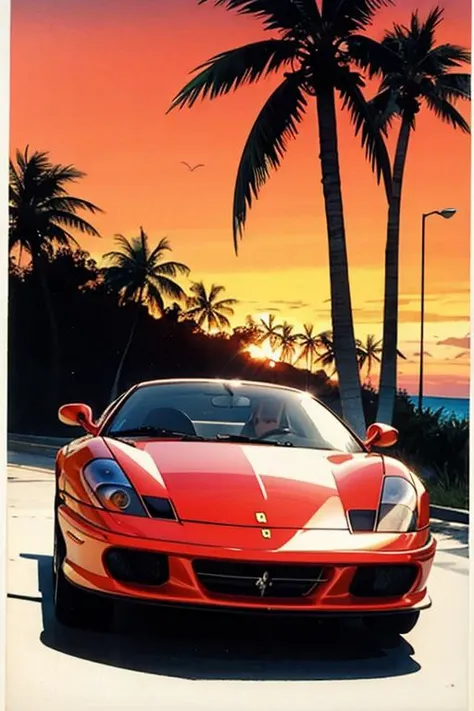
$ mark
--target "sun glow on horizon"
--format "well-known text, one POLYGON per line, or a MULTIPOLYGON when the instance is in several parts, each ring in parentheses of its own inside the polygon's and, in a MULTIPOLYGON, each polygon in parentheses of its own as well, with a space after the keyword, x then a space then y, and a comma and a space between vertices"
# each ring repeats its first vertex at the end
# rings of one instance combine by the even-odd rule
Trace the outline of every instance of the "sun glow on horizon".
POLYGON ((251 356, 253 358, 257 360, 269 360, 275 362, 279 361, 279 356, 277 352, 273 350, 269 342, 265 341, 259 345, 255 344, 249 345, 246 350, 251 356))

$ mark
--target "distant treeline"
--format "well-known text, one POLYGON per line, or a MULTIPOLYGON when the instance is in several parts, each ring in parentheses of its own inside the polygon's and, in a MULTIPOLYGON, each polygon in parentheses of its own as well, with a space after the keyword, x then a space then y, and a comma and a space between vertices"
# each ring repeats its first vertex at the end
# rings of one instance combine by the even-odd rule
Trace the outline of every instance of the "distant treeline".
MULTIPOLYGON (((68 401, 88 402, 98 414, 108 403, 114 376, 136 312, 136 304, 119 305, 115 293, 108 288, 95 261, 86 253, 80 250, 61 249, 46 261, 47 277, 60 338, 60 375, 58 400, 51 403, 51 390, 48 376, 51 354, 49 325, 40 291, 39 278, 32 270, 20 270, 12 260, 10 267, 9 304, 9 396, 8 400, 9 432, 56 433, 65 431, 56 419, 57 406, 68 401)), ((230 334, 209 335, 190 320, 181 320, 179 307, 175 305, 165 309, 161 319, 150 316, 146 307, 142 308, 133 342, 125 363, 122 378, 122 391, 134 383, 149 379, 179 377, 224 377, 258 379, 308 389, 338 410, 338 392, 323 370, 312 374, 280 362, 271 369, 266 361, 254 360, 244 349, 254 341, 254 332, 251 326, 236 327, 230 334)))

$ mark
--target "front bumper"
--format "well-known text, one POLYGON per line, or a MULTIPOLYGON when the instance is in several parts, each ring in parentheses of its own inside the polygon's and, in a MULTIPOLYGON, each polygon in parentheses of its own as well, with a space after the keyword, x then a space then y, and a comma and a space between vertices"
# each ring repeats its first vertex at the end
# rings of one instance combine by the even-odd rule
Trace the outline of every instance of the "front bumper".
POLYGON ((250 535, 241 528, 154 521, 155 529, 153 538, 134 529, 121 519, 110 516, 111 527, 106 529, 93 524, 67 506, 60 506, 57 517, 66 543, 66 556, 63 566, 64 574, 72 584, 96 593, 148 603, 214 610, 308 614, 321 616, 382 614, 424 609, 431 605, 426 586, 436 550, 436 543, 427 530, 409 534, 351 534, 345 531, 280 532, 273 541, 254 547, 247 545, 241 548, 229 544, 250 535), (210 592, 194 572, 193 563, 196 559, 258 563, 262 563, 262 572, 271 564, 320 565, 325 569, 324 580, 303 596, 280 599, 264 596, 258 597, 210 592), (158 586, 119 582, 109 574, 105 559, 110 548, 161 553, 168 557, 169 575, 166 582, 158 586), (412 586, 405 594, 388 597, 362 597, 351 594, 350 586, 358 567, 387 564, 415 566, 416 576, 412 586), (237 528, 232 539, 231 528, 237 528), (185 542, 185 538, 196 542, 185 542))

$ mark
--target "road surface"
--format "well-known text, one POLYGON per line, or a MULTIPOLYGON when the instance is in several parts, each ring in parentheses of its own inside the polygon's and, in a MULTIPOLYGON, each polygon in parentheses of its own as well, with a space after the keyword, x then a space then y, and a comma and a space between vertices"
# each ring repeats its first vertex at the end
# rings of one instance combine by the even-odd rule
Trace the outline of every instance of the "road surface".
POLYGON ((152 609, 124 608, 115 633, 107 635, 68 630, 56 624, 53 618, 51 580, 53 478, 50 459, 29 454, 9 454, 8 489, 7 711, 149 711, 314 711, 468 711, 468 536, 466 526, 437 523, 433 527, 440 544, 431 579, 432 608, 425 612, 415 630, 387 649, 356 624, 322 624, 273 621, 256 622, 249 619, 195 614, 160 613, 152 609))

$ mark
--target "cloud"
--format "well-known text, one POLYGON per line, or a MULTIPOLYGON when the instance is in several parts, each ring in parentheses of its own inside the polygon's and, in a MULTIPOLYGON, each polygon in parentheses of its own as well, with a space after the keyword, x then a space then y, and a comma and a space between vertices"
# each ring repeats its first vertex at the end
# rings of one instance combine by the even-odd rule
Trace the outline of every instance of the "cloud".
MULTIPOLYGON (((427 351, 423 351, 423 353, 424 355, 432 358, 433 357, 432 354, 427 351)), ((415 358, 420 356, 420 352, 416 352, 413 354, 415 358)))
POLYGON ((449 337, 446 339, 437 342, 437 345, 451 346, 453 347, 460 348, 464 350, 470 350, 470 334, 468 334, 462 338, 454 337, 449 337))
POLYGON ((454 359, 455 360, 463 358, 470 358, 470 351, 468 350, 464 351, 463 351, 455 356, 454 359))
POLYGON ((271 300, 270 303, 274 304, 278 304, 284 306, 305 307, 309 306, 309 304, 305 303, 301 300, 271 300))
MULTIPOLYGON (((452 314, 446 315, 438 313, 425 313, 425 323, 454 322, 469 322, 469 316, 462 314, 452 314)), ((381 311, 365 309, 360 309, 360 315, 357 320, 360 322, 370 324, 375 323, 380 324, 381 318, 381 311)), ((420 320, 420 313, 416 310, 405 311, 401 310, 399 316, 400 323, 413 323, 418 324, 420 320)))
MULTIPOLYGON (((469 322, 469 316, 464 314, 450 314, 428 313, 425 316, 425 323, 452 322, 469 322)), ((418 323, 420 319, 420 315, 419 311, 400 311, 400 322, 413 322, 418 323)))

